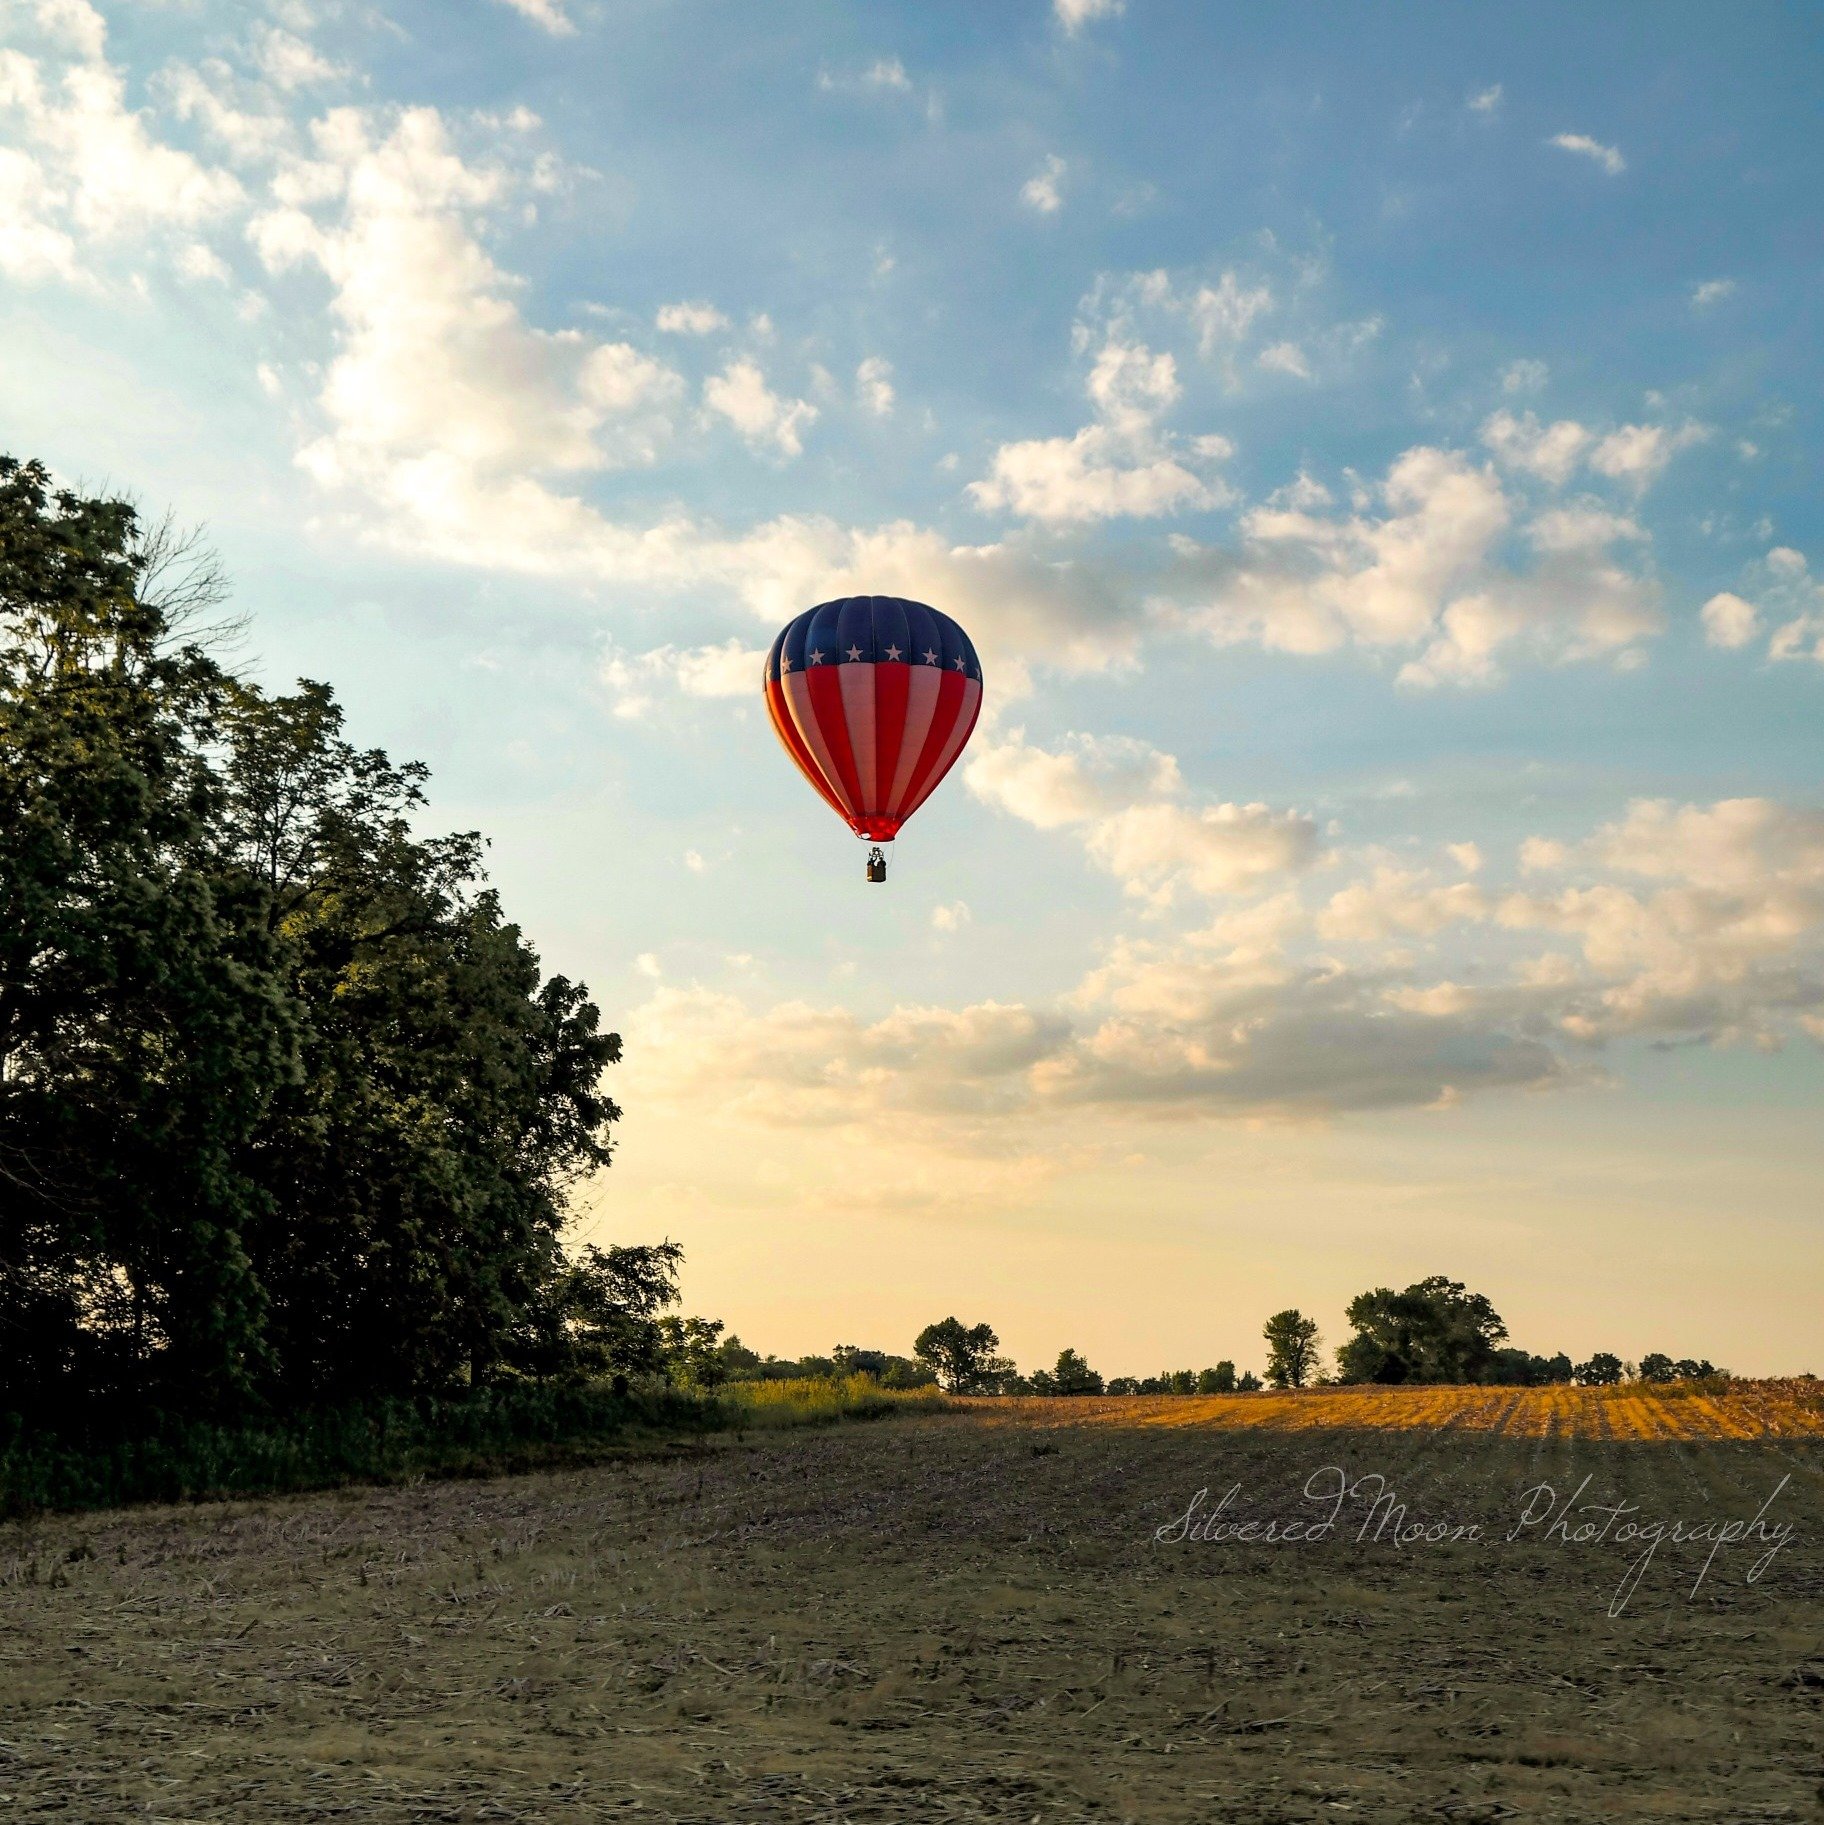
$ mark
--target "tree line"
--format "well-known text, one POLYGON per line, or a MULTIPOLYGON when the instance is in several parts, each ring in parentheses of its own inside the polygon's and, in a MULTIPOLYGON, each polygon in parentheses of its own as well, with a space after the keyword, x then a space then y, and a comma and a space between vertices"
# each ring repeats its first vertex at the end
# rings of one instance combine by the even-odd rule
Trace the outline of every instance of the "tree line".
POLYGON ((353 744, 328 685, 270 694, 217 658, 222 580, 195 545, 140 520, 128 503, 55 488, 41 465, 0 459, 0 1411, 43 1418, 142 1409, 219 1414, 483 1386, 502 1378, 654 1373, 701 1341, 668 1310, 677 1302, 677 1246, 566 1250, 562 1238, 569 1188, 610 1163, 617 1108, 601 1082, 621 1051, 582 984, 551 974, 486 882, 478 834, 420 835, 426 769, 353 744))
MULTIPOLYGON (((1443 1276, 1433 1276, 1399 1291, 1376 1287, 1355 1297, 1345 1310, 1352 1333, 1334 1354, 1334 1372, 1325 1372, 1318 1322, 1292 1307, 1272 1315, 1264 1322, 1265 1384, 1280 1390, 1320 1384, 1611 1385, 1634 1379, 1658 1384, 1727 1376, 1707 1360, 1651 1353, 1635 1364, 1604 1351, 1578 1363, 1562 1351, 1548 1358, 1506 1344, 1508 1330, 1487 1297, 1443 1276)), ((953 1316, 924 1328, 914 1343, 914 1354, 949 1392, 1053 1395, 1200 1394, 1256 1391, 1263 1380, 1225 1360, 1201 1371, 1179 1370, 1144 1378, 1118 1377, 1105 1380, 1074 1348, 1062 1350, 1053 1369, 1023 1374, 1002 1354, 997 1334, 985 1322, 966 1326, 953 1316)))

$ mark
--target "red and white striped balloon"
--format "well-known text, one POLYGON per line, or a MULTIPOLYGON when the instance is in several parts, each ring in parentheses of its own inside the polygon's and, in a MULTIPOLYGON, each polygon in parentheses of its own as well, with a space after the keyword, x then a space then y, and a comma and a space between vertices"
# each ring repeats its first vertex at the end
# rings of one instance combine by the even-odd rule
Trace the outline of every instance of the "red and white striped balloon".
POLYGON ((780 740, 805 776, 857 835, 873 842, 890 842, 959 757, 979 716, 983 688, 979 660, 967 635, 953 619, 926 605, 896 597, 862 596, 828 601, 796 617, 779 633, 767 655, 764 686, 769 714, 780 740))

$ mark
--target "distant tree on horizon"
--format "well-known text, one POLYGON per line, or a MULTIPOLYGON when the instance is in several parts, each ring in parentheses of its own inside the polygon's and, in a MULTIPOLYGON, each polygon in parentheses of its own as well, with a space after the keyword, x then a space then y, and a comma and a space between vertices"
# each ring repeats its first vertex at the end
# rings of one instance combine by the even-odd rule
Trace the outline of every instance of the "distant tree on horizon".
POLYGON ((944 1391, 960 1394, 991 1393, 1003 1385, 1014 1373, 1012 1364, 997 1354, 1001 1340, 986 1322, 966 1327, 954 1315, 924 1328, 914 1341, 913 1356, 933 1371, 944 1391))
POLYGON ((1060 1352, 1050 1378, 1053 1391, 1060 1396, 1099 1395, 1105 1391, 1103 1377, 1093 1370, 1079 1353, 1066 1347, 1060 1352))
POLYGON ((1598 1352, 1586 1361, 1577 1365, 1574 1374, 1577 1384, 1588 1386, 1606 1386, 1619 1384, 1625 1377, 1625 1366, 1621 1359, 1609 1352, 1598 1352))
POLYGON ((1318 1324, 1294 1308, 1289 1308, 1269 1317, 1262 1330, 1268 1347, 1267 1378, 1274 1387, 1297 1389, 1307 1385, 1317 1364, 1319 1344, 1318 1324))
POLYGON ((1338 1379, 1348 1383, 1469 1383, 1488 1379, 1498 1346, 1507 1336, 1506 1326, 1485 1295, 1469 1293, 1462 1283, 1435 1275, 1395 1292, 1382 1286, 1360 1294, 1346 1308, 1345 1316, 1355 1333, 1337 1350, 1338 1379))

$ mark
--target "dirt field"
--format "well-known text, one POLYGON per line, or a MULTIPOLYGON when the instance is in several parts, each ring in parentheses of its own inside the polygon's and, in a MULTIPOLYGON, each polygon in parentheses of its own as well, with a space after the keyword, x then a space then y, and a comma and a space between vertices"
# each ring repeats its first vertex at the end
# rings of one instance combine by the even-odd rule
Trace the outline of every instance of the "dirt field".
POLYGON ((49 1520, 0 1531, 0 1818, 76 1821, 735 1821, 1824 1820, 1824 1448, 1802 1383, 1711 1403, 1685 1402, 1464 1396, 1376 1394, 1378 1421, 1327 1393, 1272 1400, 980 1403, 965 1413, 764 1436, 681 1455, 515 1479, 49 1520), (1547 1537, 1548 1519, 1507 1540, 1541 1482, 1563 1503, 1587 1475, 1578 1526, 1625 1501, 1633 1525, 1761 1520, 1762 1535, 1714 1543, 1662 1538, 1620 1615, 1610 1613, 1640 1542, 1547 1537), (1218 1537, 1243 1521, 1318 1524, 1339 1475, 1357 1487, 1319 1540, 1218 1537), (1407 1508, 1375 1529, 1364 1477, 1379 1473, 1407 1508), (1402 1527, 1480 1528, 1478 1537, 1393 1539, 1402 1527), (1796 1528, 1755 1583, 1747 1577, 1781 1523, 1796 1528))

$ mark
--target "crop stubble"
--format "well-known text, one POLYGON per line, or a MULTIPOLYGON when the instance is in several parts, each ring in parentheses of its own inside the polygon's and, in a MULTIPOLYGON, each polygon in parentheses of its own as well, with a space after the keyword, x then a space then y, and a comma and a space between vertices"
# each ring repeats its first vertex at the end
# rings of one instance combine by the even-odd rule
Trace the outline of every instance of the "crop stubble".
POLYGON ((955 1414, 784 1434, 536 1476, 41 1520, 0 1530, 0 1815, 15 1820, 752 1820, 1824 1820, 1824 1441, 1804 1387, 1691 1402, 1616 1400, 1599 1414, 1558 1395, 1374 1390, 1353 1410, 1325 1391, 1274 1401, 984 1402, 955 1414), (1695 1601, 1686 1596, 1707 1547, 1665 1545, 1622 1616, 1606 1614, 1628 1549, 1501 1540, 1533 1483, 1571 1489, 1588 1473, 1590 1499, 1638 1502, 1645 1519, 1745 1518, 1790 1474, 1775 1510, 1799 1532, 1759 1584, 1746 1585, 1747 1549, 1726 1549, 1695 1601), (1156 1544, 1152 1534, 1204 1486, 1254 1517, 1305 1512, 1300 1485, 1326 1464, 1385 1475, 1417 1517, 1483 1525, 1483 1540, 1403 1547, 1354 1539, 1359 1511, 1322 1544, 1156 1544), (1645 1438, 1588 1437, 1612 1417, 1645 1438))

